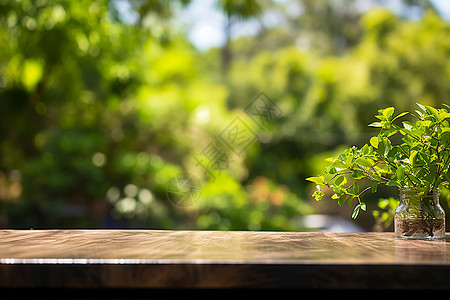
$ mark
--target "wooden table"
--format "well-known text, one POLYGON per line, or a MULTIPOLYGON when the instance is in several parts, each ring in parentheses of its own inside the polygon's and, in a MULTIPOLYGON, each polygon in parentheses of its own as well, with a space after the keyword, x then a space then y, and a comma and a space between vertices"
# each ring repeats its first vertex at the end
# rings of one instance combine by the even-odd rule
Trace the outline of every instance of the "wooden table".
POLYGON ((0 288, 13 288, 134 289, 211 289, 244 288, 366 289, 450 289, 450 235, 443 241, 425 241, 396 239, 392 233, 344 233, 217 231, 119 230, 0 230, 0 288))

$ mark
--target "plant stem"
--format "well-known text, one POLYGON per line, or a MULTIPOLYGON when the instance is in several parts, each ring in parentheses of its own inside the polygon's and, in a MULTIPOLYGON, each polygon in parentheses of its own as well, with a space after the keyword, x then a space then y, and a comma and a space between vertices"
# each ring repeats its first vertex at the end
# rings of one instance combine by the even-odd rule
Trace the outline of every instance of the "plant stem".
POLYGON ((358 199, 359 201, 359 197, 364 193, 372 188, 370 185, 369 187, 367 187, 361 191, 358 195, 358 199))
MULTIPOLYGON (((354 171, 359 171, 363 173, 367 176, 373 181, 380 182, 380 181, 373 177, 372 174, 371 174, 367 171, 363 169, 350 169, 354 171)), ((386 182, 390 181, 390 179, 383 177, 374 171, 375 174, 381 178, 379 179, 381 179, 386 182)))

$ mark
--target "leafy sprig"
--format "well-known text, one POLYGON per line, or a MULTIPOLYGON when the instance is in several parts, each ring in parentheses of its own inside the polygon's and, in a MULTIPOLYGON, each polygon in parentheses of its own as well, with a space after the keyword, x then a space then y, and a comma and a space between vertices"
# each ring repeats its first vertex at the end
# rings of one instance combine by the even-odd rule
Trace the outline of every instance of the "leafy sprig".
POLYGON ((333 191, 331 198, 336 200, 341 207, 346 201, 352 207, 357 199, 351 218, 356 218, 361 210, 365 211, 367 208, 366 203, 362 201, 362 195, 369 191, 375 193, 379 185, 403 187, 417 187, 428 193, 440 186, 448 187, 450 180, 449 170, 450 158, 450 129, 448 119, 450 119, 450 106, 444 104, 444 108, 439 109, 421 104, 417 104, 419 108, 415 113, 403 112, 394 117, 395 107, 389 107, 378 110, 377 121, 370 124, 371 127, 380 128, 379 133, 371 138, 367 144, 360 148, 354 146, 346 149, 335 158, 330 158, 326 160, 329 164, 322 175, 306 178, 317 185, 313 197, 319 202, 325 195, 325 187, 333 191), (368 179, 372 182, 371 186, 361 188, 358 182, 363 179, 368 179), (407 115, 412 115, 416 122, 404 121, 400 123, 400 119, 407 115), (396 145, 393 141, 400 136, 402 141, 396 145))

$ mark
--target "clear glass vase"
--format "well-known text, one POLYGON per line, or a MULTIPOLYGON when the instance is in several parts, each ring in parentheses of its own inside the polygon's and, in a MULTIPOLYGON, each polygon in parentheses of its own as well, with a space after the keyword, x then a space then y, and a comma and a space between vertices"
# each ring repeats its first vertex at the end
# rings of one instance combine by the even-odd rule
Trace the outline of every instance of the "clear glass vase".
POLYGON ((397 237, 416 239, 441 239, 445 238, 445 213, 439 202, 439 189, 434 189, 431 193, 427 190, 410 187, 399 188, 400 202, 395 211, 394 221, 395 235, 397 237))

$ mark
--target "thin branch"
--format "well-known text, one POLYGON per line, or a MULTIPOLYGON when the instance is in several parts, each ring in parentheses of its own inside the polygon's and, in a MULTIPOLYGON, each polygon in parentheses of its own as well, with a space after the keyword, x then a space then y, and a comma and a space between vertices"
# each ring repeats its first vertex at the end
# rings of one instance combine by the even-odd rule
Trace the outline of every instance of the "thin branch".
MULTIPOLYGON (((372 174, 371 174, 367 171, 363 169, 351 169, 355 171, 359 171, 363 173, 372 180, 377 182, 381 182, 380 181, 373 177, 372 174)), ((378 176, 383 180, 387 182, 391 180, 380 175, 374 170, 374 173, 378 176)), ((360 168, 362 167, 358 165, 360 168)))
POLYGON ((370 185, 369 187, 367 187, 360 192, 358 196, 358 198, 362 196, 361 195, 372 188, 370 185))

